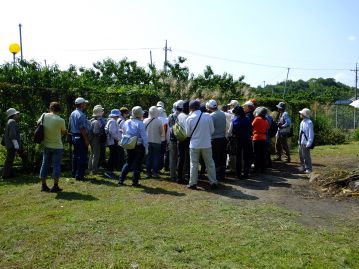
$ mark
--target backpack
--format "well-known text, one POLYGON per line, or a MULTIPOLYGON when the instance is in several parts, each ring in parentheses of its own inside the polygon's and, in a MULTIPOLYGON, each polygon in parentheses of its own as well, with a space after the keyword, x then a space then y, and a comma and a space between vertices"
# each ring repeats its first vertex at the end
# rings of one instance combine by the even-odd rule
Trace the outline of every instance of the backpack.
POLYGON ((101 143, 105 143, 107 139, 107 134, 105 128, 105 124, 99 120, 94 118, 90 120, 92 124, 96 119, 99 122, 100 126, 100 131, 99 133, 95 133, 94 134, 93 129, 91 125, 91 132, 94 136, 99 138, 99 142, 101 143))
POLYGON ((278 125, 277 127, 276 121, 275 123, 272 119, 272 122, 268 130, 268 134, 270 138, 274 137, 276 134, 278 130, 278 125))
POLYGON ((176 122, 177 118, 177 116, 172 114, 171 114, 168 119, 168 124, 170 128, 170 141, 175 142, 177 141, 175 134, 174 136, 173 128, 176 122))
POLYGON ((172 129, 173 131, 173 133, 176 139, 181 142, 186 140, 187 138, 187 136, 185 128, 179 123, 177 119, 172 129))

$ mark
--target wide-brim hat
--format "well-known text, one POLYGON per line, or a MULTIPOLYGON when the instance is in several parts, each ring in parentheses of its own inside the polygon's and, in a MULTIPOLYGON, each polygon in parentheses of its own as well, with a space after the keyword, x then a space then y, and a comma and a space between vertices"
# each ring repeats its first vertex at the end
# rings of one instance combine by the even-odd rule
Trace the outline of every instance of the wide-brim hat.
POLYGON ((276 105, 277 108, 284 109, 286 108, 286 106, 284 102, 279 102, 278 105, 276 105))
POLYGON ((14 108, 10 108, 6 111, 7 115, 8 118, 16 114, 17 114, 21 113, 14 108))
POLYGON ((111 111, 111 112, 109 116, 110 117, 120 117, 121 115, 121 113, 119 109, 114 109, 112 110, 111 111))
POLYGON ((142 117, 144 113, 143 109, 139 106, 136 106, 132 108, 132 116, 136 118, 138 118, 142 117))

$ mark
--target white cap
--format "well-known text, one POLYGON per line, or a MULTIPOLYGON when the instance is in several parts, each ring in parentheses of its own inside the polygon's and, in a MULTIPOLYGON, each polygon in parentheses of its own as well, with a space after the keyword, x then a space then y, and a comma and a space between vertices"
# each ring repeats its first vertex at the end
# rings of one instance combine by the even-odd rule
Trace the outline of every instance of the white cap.
POLYGON ((231 100, 229 104, 227 105, 231 106, 235 106, 234 107, 240 104, 239 103, 237 100, 231 100))
POLYGON ((214 100, 213 99, 209 100, 206 104, 206 106, 213 109, 217 108, 217 102, 214 100))
POLYGON ((184 101, 183 100, 179 100, 175 103, 176 107, 176 108, 180 109, 184 109, 183 108, 184 101))
POLYGON ((305 108, 300 111, 298 112, 305 117, 309 118, 311 113, 310 109, 306 108, 305 108))
POLYGON ((165 107, 163 102, 162 101, 158 101, 156 106, 159 107, 165 108, 163 107, 165 107))
POLYGON ((77 97, 79 98, 76 98, 75 103, 76 105, 84 103, 88 103, 88 101, 81 97, 77 97))
POLYGON ((254 107, 254 105, 252 101, 246 101, 244 104, 244 106, 249 106, 254 107))
POLYGON ((132 116, 136 118, 139 118, 143 116, 144 112, 140 106, 136 106, 132 108, 132 116))
POLYGON ((14 108, 10 108, 6 111, 7 115, 8 118, 16 114, 17 114, 21 113, 14 108))

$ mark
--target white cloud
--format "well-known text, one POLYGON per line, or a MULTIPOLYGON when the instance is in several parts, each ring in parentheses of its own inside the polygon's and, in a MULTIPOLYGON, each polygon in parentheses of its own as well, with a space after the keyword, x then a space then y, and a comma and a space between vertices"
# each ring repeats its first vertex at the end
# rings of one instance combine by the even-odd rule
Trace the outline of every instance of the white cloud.
POLYGON ((356 36, 352 35, 350 35, 349 37, 348 35, 348 40, 351 41, 355 41, 356 40, 356 36))

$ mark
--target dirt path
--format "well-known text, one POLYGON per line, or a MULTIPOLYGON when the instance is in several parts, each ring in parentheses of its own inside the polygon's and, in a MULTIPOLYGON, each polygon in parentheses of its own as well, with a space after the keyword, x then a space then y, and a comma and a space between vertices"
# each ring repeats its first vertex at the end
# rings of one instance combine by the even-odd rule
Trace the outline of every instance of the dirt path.
POLYGON ((276 205, 287 209, 296 211, 300 213, 299 222, 308 226, 320 227, 325 227, 329 228, 333 226, 335 221, 340 219, 357 221, 359 224, 359 199, 324 197, 309 185, 309 179, 307 175, 299 173, 297 163, 286 164, 280 163, 275 163, 273 169, 265 175, 255 175, 250 178, 245 180, 229 179, 225 182, 225 186, 221 193, 229 199, 238 197, 238 193, 242 193, 242 197, 237 198, 242 199, 255 200, 256 202, 276 205))

